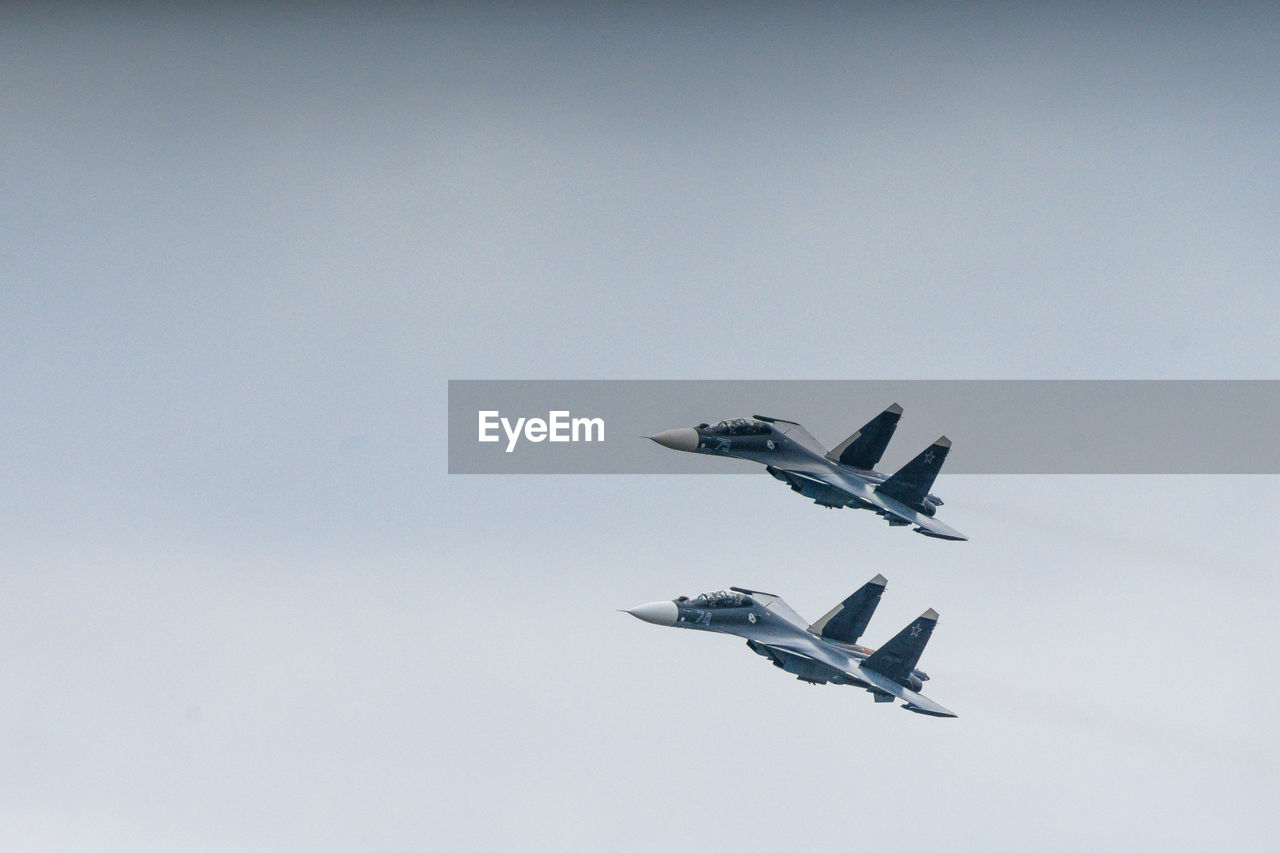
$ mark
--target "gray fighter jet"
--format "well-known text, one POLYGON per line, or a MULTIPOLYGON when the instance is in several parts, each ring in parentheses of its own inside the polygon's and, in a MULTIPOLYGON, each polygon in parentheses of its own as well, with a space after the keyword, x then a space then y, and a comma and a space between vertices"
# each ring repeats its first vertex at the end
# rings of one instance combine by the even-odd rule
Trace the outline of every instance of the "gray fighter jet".
POLYGON ((625 611, 644 621, 655 624, 728 634, 745 638, 752 651, 771 660, 774 665, 812 684, 834 683, 860 687, 872 693, 876 702, 892 702, 894 698, 902 699, 906 710, 937 717, 956 717, 954 713, 920 694, 927 675, 915 667, 939 617, 931 608, 876 651, 857 643, 879 601, 887 580, 878 575, 811 626, 775 595, 737 587, 696 596, 643 604, 625 611))
POLYGON ((895 403, 829 452, 798 423, 759 415, 722 421, 713 426, 705 423, 696 427, 671 429, 648 438, 669 449, 746 459, 766 465, 766 471, 821 506, 833 508, 848 507, 867 509, 884 518, 892 526, 916 525, 915 532, 939 539, 966 540, 964 535, 933 517, 942 500, 929 492, 952 443, 944 435, 891 476, 875 471, 904 410, 895 403))

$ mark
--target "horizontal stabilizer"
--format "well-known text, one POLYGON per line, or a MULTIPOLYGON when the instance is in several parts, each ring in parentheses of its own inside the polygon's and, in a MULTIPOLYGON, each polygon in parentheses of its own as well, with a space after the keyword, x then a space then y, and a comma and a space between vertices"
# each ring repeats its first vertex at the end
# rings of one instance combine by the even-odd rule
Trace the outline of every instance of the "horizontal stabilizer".
POLYGON ((825 455, 827 459, 840 464, 855 468, 870 470, 878 463, 895 431, 903 410, 900 405, 894 403, 825 455))
POLYGON ((929 519, 925 522, 921 522, 921 526, 915 527, 914 531, 927 537, 953 541, 967 541, 967 537, 950 527, 934 519, 929 519))
POLYGON ((904 683, 915 668, 938 620, 938 613, 930 608, 910 625, 874 652, 863 662, 863 666, 873 670, 899 683, 904 683))
POLYGON ((868 582, 807 629, 812 633, 837 642, 853 644, 861 637, 880 600, 888 580, 879 574, 868 582))
POLYGON ((920 696, 917 700, 908 702, 901 707, 905 710, 920 714, 944 718, 955 718, 956 714, 931 701, 919 701, 925 698, 920 696))
MULTIPOLYGON (((942 436, 929 447, 876 487, 876 491, 893 498, 912 508, 920 509, 932 487, 938 473, 950 450, 951 442, 946 436, 942 436)), ((932 516, 932 509, 926 506, 926 513, 932 516)))

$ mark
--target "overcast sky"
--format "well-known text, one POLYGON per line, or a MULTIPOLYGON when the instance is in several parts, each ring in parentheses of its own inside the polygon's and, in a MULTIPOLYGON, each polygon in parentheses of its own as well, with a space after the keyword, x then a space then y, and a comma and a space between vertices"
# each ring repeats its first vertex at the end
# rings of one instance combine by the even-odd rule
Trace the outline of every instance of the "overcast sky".
POLYGON ((0 846, 14 850, 731 849, 925 845, 941 849, 1255 848, 1271 837, 1280 778, 1275 477, 940 477, 947 517, 971 542, 931 542, 861 513, 819 510, 766 477, 452 477, 446 474, 446 381, 451 378, 1279 378, 1280 21, 1271 5, 1010 8, 951 2, 889 10, 826 4, 786 11, 356 9, 130 11, 5 6, 0 21, 0 629, 0 846), (931 605, 942 617, 923 660, 930 695, 961 716, 938 721, 874 704, 862 691, 800 684, 731 640, 647 626, 613 609, 734 584, 776 591, 813 619, 879 571, 890 584, 865 640, 879 644, 931 605))

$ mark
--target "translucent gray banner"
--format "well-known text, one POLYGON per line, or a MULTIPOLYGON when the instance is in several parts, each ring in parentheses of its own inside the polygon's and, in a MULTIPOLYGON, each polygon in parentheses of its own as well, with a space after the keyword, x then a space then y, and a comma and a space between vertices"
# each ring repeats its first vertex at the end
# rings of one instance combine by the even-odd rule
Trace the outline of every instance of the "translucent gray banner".
POLYGON ((460 474, 620 474, 759 473, 756 466, 672 451, 643 438, 666 429, 757 414, 800 422, 827 448, 836 445, 893 402, 906 410, 880 468, 891 472, 945 433, 954 444, 945 469, 951 474, 1280 474, 1280 381, 1270 380, 599 380, 450 380, 448 384, 448 472, 460 474))

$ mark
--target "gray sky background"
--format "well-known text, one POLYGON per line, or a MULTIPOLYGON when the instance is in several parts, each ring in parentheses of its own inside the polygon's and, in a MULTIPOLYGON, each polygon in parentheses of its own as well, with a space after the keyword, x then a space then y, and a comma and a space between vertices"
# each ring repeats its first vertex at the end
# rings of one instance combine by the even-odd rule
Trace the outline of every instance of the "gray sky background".
POLYGON ((819 4, 797 11, 452 10, 124 11, 6 6, 0 14, 0 400, 0 845, 10 849, 707 849, 925 844, 945 849, 1254 848, 1269 835, 1280 777, 1275 477, 941 477, 947 519, 973 541, 947 544, 886 528, 869 514, 820 511, 766 477, 448 477, 444 437, 448 378, 1277 378, 1280 23, 1272 6, 1010 9, 959 3, 887 11, 819 4), (930 605, 943 615, 924 659, 930 694, 962 716, 942 722, 875 705, 861 691, 808 687, 778 673, 736 642, 646 626, 612 609, 736 583, 776 591, 813 619, 878 571, 890 586, 866 639, 877 644, 930 605))

